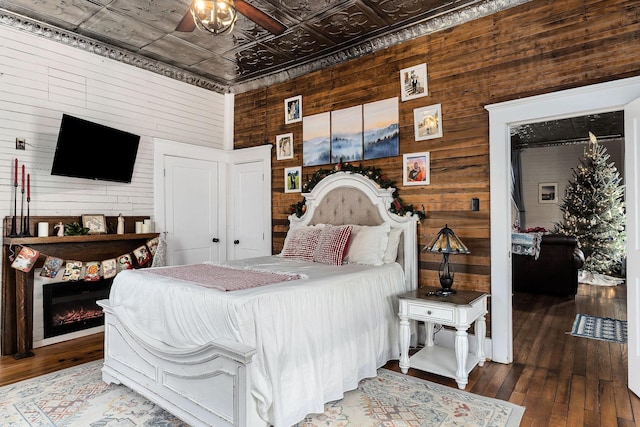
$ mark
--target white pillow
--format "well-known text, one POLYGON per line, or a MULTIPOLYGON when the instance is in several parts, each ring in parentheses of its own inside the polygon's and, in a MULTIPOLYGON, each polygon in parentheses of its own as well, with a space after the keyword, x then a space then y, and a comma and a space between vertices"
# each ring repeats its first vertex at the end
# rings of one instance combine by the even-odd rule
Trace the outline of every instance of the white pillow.
POLYGON ((398 252, 398 247, 402 233, 402 229, 398 228, 392 228, 389 233, 389 237, 385 253, 383 257, 383 263, 392 263, 396 261, 398 252))
POLYGON ((362 226, 354 225, 352 228, 351 238, 344 261, 347 263, 353 263, 378 266, 384 264, 383 259, 389 238, 390 227, 388 223, 378 226, 362 226))

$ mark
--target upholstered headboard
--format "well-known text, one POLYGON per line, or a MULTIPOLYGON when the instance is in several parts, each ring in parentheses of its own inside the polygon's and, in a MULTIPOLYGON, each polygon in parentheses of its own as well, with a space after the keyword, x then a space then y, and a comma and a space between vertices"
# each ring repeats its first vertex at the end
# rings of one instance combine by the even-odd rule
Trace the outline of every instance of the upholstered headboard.
POLYGON ((388 210, 393 200, 393 188, 382 189, 373 181, 360 174, 345 172, 337 172, 326 177, 315 186, 311 192, 303 194, 306 200, 306 212, 301 218, 291 214, 289 219, 292 226, 301 225, 325 224, 342 225, 348 224, 369 225, 379 225, 388 222, 392 228, 401 228, 403 232, 398 252, 397 262, 404 267, 406 285, 407 289, 417 289, 417 234, 416 225, 418 218, 412 215, 402 216, 395 215, 388 210))

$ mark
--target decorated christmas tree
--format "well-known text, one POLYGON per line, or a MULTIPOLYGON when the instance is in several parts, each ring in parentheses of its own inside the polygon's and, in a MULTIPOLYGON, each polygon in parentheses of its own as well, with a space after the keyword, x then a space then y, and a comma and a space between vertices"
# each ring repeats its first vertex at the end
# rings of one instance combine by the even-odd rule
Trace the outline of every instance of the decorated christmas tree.
POLYGON ((578 244, 585 256, 584 270, 594 273, 609 274, 620 272, 623 259, 625 255, 625 217, 624 190, 618 170, 613 163, 607 163, 610 157, 607 153, 605 147, 599 144, 595 136, 590 133, 590 142, 579 165, 573 171, 574 176, 567 187, 565 196, 560 207, 563 214, 564 223, 556 226, 557 231, 563 234, 577 236, 578 244))

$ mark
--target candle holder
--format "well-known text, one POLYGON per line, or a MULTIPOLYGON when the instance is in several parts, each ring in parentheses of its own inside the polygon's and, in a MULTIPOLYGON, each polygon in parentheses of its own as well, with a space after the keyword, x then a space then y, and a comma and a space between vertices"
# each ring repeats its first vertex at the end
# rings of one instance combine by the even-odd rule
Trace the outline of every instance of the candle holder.
MULTIPOLYGON (((23 226, 23 230, 22 235, 26 237, 30 237, 31 236, 30 229, 30 199, 31 201, 30 194, 30 174, 27 174, 27 213, 26 218, 23 218, 24 223, 23 226)), ((23 191, 24 193, 24 188, 23 191)))
POLYGON ((16 180, 14 183, 14 192, 13 196, 14 200, 13 215, 11 222, 11 229, 9 235, 9 237, 18 237, 17 228, 17 190, 18 184, 16 180))
POLYGON ((25 192, 24 187, 21 191, 22 196, 21 199, 21 214, 20 219, 21 217, 20 228, 20 236, 24 236, 25 230, 25 224, 24 219, 25 221, 24 212, 25 192))
POLYGON ((22 236, 27 237, 31 237, 30 229, 29 225, 30 221, 30 197, 31 196, 27 195, 27 214, 25 218, 23 218, 24 222, 22 236))

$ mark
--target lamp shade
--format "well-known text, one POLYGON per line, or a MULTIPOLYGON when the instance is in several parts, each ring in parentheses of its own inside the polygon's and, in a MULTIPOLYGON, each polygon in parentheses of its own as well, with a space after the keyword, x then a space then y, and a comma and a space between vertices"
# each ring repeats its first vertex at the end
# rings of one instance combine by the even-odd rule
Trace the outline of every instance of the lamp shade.
POLYGON ((467 254, 471 252, 468 249, 447 225, 439 231, 439 232, 433 240, 423 248, 423 252, 433 252, 451 254, 467 254))

